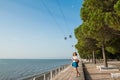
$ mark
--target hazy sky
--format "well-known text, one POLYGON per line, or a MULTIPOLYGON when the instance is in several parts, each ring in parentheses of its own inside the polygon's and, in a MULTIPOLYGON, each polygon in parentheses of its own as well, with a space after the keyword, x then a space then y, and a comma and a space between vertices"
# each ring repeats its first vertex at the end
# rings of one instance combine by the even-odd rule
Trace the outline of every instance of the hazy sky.
POLYGON ((69 58, 72 56, 72 52, 75 51, 74 47, 71 46, 74 45, 75 45, 76 41, 74 37, 74 29, 81 24, 80 13, 80 9, 82 5, 82 0, 0 0, 0 58, 47 58, 69 58), (72 35, 73 37, 66 40, 64 40, 65 35, 66 36, 68 37, 68 35, 72 35))

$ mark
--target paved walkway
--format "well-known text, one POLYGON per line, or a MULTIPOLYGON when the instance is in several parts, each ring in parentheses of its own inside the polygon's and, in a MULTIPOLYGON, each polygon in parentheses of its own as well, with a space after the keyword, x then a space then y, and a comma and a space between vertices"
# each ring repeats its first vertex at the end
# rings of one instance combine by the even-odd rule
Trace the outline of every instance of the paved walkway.
POLYGON ((85 72, 86 80, 120 80, 120 79, 115 79, 111 78, 110 72, 111 73, 120 72, 120 71, 101 71, 95 67, 99 64, 92 64, 88 63, 86 64, 85 65, 85 72))
MULTIPOLYGON (((75 74, 76 74, 72 66, 70 64, 70 66, 56 76, 53 80, 83 80, 81 79, 82 77, 81 76, 76 78, 75 79, 75 74)), ((80 68, 79 66, 79 72, 82 73, 80 70, 81 70, 81 66, 79 64, 80 68)))
POLYGON ((74 77, 76 73, 75 72, 71 65, 67 68, 61 72, 53 79, 51 80, 120 80, 120 77, 119 79, 115 79, 111 78, 111 74, 109 73, 113 73, 120 72, 120 71, 101 71, 95 67, 98 65, 102 65, 104 64, 99 64, 85 63, 85 67, 84 65, 83 67, 85 71, 85 75, 86 79, 84 79, 83 68, 82 70, 82 65, 79 64, 79 71, 81 74, 81 76, 76 78, 74 77))

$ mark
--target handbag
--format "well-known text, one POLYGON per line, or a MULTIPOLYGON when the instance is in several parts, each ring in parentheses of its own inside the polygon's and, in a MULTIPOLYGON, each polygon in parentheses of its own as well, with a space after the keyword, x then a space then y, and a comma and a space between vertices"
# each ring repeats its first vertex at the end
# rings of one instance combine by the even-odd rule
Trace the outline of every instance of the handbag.
POLYGON ((79 60, 78 59, 74 60, 78 63, 79 63, 79 60))

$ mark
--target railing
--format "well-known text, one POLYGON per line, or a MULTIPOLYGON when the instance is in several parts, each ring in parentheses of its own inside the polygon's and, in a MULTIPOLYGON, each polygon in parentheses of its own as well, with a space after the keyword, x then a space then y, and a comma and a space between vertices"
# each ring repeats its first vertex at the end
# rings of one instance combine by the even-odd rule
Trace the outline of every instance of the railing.
POLYGON ((33 76, 20 79, 18 80, 51 80, 56 76, 62 71, 70 65, 71 64, 67 65, 69 64, 62 66, 61 66, 53 70, 42 73, 43 74, 35 75, 33 76))

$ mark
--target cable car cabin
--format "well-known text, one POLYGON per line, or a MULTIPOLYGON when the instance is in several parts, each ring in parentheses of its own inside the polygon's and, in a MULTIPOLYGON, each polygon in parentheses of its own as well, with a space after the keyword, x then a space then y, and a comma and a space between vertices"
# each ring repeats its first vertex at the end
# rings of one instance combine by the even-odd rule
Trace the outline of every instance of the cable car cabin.
POLYGON ((64 37, 65 40, 67 40, 67 37, 64 37))

